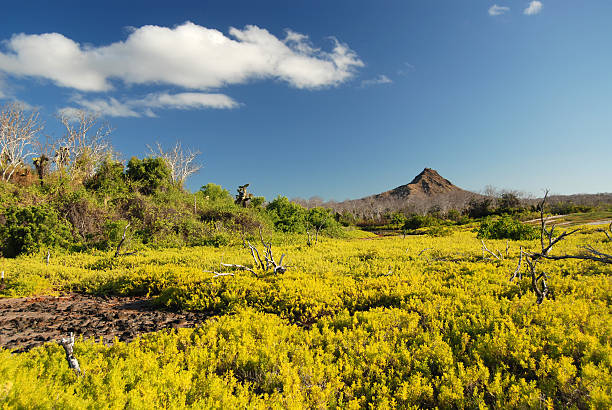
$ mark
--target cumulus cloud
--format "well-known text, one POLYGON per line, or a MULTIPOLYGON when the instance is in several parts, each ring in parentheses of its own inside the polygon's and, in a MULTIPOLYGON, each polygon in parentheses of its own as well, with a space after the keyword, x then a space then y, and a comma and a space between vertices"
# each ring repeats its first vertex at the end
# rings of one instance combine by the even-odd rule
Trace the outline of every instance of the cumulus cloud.
POLYGON ((534 15, 540 13, 543 7, 543 6, 542 2, 535 0, 529 3, 528 7, 524 10, 524 14, 527 15, 534 15))
MULTIPOLYGON (((113 80, 119 80, 126 84, 165 84, 189 89, 204 90, 265 78, 276 79, 287 83, 294 87, 310 89, 337 85, 351 78, 357 68, 364 65, 357 54, 346 45, 333 38, 331 50, 325 51, 313 46, 306 35, 290 31, 281 39, 264 29, 250 24, 243 29, 229 28, 229 37, 217 30, 187 22, 173 28, 150 25, 133 29, 125 40, 98 47, 83 45, 58 33, 48 33, 36 35, 17 34, 5 42, 4 50, 0 52, 0 70, 10 75, 45 78, 60 86, 83 91, 107 91, 114 88, 113 80)), ((119 107, 109 99, 107 108, 111 110, 119 107)))
POLYGON ((361 84, 362 87, 366 87, 376 85, 384 84, 388 84, 393 82, 390 78, 385 75, 380 75, 376 77, 371 79, 367 79, 362 81, 361 84))
POLYGON ((144 116, 153 117, 157 117, 153 109, 202 109, 206 108, 229 109, 239 107, 238 103, 226 95, 222 94, 206 93, 186 92, 177 94, 161 93, 153 93, 139 99, 128 99, 123 102, 111 97, 107 99, 103 98, 93 99, 87 99, 80 95, 76 95, 71 100, 79 107, 64 107, 58 110, 58 112, 69 116, 79 110, 85 110, 94 112, 104 116, 117 117, 140 117, 144 116))
POLYGON ((491 16, 498 16, 503 14, 509 11, 511 9, 508 7, 504 6, 500 6, 496 4, 495 4, 488 9, 488 14, 491 16))

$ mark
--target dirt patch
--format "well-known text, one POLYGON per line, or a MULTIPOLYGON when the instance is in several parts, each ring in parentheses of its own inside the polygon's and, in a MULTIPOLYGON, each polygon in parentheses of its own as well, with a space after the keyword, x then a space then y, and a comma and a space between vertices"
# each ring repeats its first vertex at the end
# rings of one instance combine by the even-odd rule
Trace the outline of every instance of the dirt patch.
POLYGON ((182 312, 173 312, 158 310, 153 307, 150 299, 139 297, 101 297, 77 294, 55 297, 50 296, 29 298, 0 299, 0 346, 20 352, 25 351, 50 341, 57 341, 73 332, 77 336, 103 338, 105 343, 111 343, 116 336, 120 341, 129 341, 141 334, 168 328, 192 327, 200 323, 211 315, 204 313, 182 312))

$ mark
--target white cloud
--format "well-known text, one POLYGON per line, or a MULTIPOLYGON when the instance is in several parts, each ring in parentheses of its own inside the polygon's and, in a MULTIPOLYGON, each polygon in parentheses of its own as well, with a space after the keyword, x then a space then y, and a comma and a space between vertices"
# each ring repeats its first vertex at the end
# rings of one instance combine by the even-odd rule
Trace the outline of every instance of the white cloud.
MULTIPOLYGON (((80 96, 78 96, 72 99, 82 109, 93 112, 98 113, 102 115, 114 117, 138 117, 141 115, 132 109, 129 104, 123 103, 112 97, 107 100, 102 98, 90 100, 85 99, 80 96)), ((59 111, 66 113, 73 108, 70 107, 65 107, 59 111)))
POLYGON ((371 79, 364 80, 361 82, 361 86, 364 87, 375 85, 384 84, 388 84, 393 82, 390 78, 385 75, 380 75, 376 77, 371 79))
POLYGON ((79 107, 64 107, 58 110, 59 113, 70 115, 79 110, 85 110, 94 112, 105 116, 116 117, 157 117, 153 109, 202 109, 206 108, 229 109, 239 107, 238 103, 226 95, 222 94, 216 94, 187 92, 174 94, 164 93, 157 93, 149 94, 140 99, 128 99, 123 102, 111 97, 107 99, 102 98, 89 100, 80 95, 73 96, 72 101, 79 107))
POLYGON ((149 25, 133 29, 125 40, 99 47, 85 46, 59 33, 49 33, 37 35, 17 34, 5 42, 5 50, 0 52, 0 70, 10 75, 39 77, 50 80, 60 86, 83 91, 107 91, 113 88, 112 80, 120 80, 127 84, 167 84, 190 89, 205 90, 265 78, 278 79, 298 88, 317 88, 337 85, 351 78, 357 68, 364 65, 357 55, 346 45, 333 38, 332 51, 323 51, 312 46, 305 35, 288 30, 284 39, 279 39, 264 29, 250 25, 242 29, 230 28, 228 36, 217 30, 187 22, 174 28, 149 25))
POLYGON ((510 10, 510 8, 505 6, 500 6, 496 4, 489 8, 488 13, 491 16, 498 16, 504 14, 510 10))
POLYGON ((415 71, 416 69, 416 67, 414 65, 407 62, 404 62, 403 66, 396 72, 400 75, 407 75, 410 73, 415 71))
POLYGON ((163 108, 186 109, 216 108, 223 109, 238 108, 238 103, 226 95, 222 94, 213 94, 186 92, 184 93, 173 94, 163 93, 151 94, 141 100, 132 100, 131 105, 141 105, 150 108, 163 108))
POLYGON ((529 3, 528 7, 524 10, 524 14, 527 15, 534 15, 540 13, 543 7, 543 6, 542 2, 535 0, 529 3))

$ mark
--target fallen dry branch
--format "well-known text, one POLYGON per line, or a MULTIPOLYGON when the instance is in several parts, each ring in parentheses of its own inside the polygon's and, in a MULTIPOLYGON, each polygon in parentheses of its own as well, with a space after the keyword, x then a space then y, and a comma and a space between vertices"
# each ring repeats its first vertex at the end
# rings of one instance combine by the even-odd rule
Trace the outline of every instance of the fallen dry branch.
POLYGON ((425 248, 421 250, 417 255, 417 256, 421 256, 422 254, 428 250, 431 250, 435 248, 425 248))
POLYGON ((211 277, 211 279, 224 276, 234 276, 234 273, 228 272, 220 272, 204 270, 203 272, 208 273, 212 273, 214 276, 211 277))
POLYGON ((243 270, 256 274, 254 270, 246 266, 237 264, 231 264, 221 263, 220 265, 224 267, 241 270, 243 270))

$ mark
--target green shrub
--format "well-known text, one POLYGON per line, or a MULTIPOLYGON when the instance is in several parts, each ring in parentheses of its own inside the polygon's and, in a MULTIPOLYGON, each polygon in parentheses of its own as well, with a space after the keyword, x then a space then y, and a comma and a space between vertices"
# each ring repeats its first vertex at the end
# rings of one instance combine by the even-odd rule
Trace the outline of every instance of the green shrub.
POLYGON ((126 174, 127 178, 134 183, 143 194, 151 194, 161 189, 166 188, 171 185, 171 173, 167 165, 163 159, 158 157, 154 158, 148 158, 140 159, 136 157, 132 157, 129 162, 127 167, 126 174))
POLYGON ((431 215, 413 215, 408 218, 404 224, 403 228, 407 230, 413 230, 425 227, 429 227, 433 226, 440 225, 441 221, 437 218, 431 215))
POLYGON ((331 209, 320 207, 316 207, 308 211, 306 217, 306 221, 309 226, 313 226, 318 229, 326 231, 331 234, 335 232, 340 230, 340 224, 336 220, 333 212, 331 209))
POLYGON ((7 209, 4 214, 5 221, 4 226, 0 227, 1 248, 2 254, 6 257, 13 257, 25 253, 33 253, 38 251, 43 247, 65 246, 71 242, 71 237, 69 224, 64 220, 60 218, 55 210, 46 205, 37 206, 33 205, 31 206, 13 206, 7 209))
POLYGON ((481 224, 478 230, 478 238, 493 239, 529 240, 537 238, 539 234, 536 228, 522 223, 516 219, 509 216, 504 216, 500 218, 486 218, 481 224))
POLYGON ((298 204, 289 201, 286 197, 279 196, 269 204, 268 204, 266 208, 273 220, 274 225, 277 230, 284 232, 305 232, 306 228, 306 217, 307 213, 305 209, 298 204))
POLYGON ((230 204, 234 202, 234 200, 232 196, 228 190, 224 189, 219 185, 212 183, 208 183, 200 188, 200 191, 209 202, 215 203, 230 204))
POLYGON ((84 181, 84 185, 86 189, 104 197, 115 197, 121 194, 125 194, 128 189, 125 182, 124 167, 122 163, 114 161, 110 159, 105 159, 92 177, 84 181))
POLYGON ((452 230, 451 228, 440 225, 436 225, 434 226, 428 227, 425 232, 427 235, 435 237, 439 237, 448 236, 452 234, 452 230))

